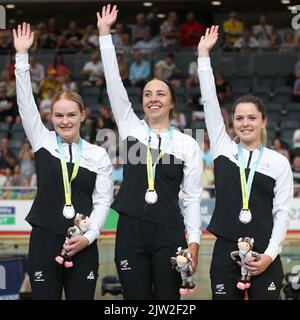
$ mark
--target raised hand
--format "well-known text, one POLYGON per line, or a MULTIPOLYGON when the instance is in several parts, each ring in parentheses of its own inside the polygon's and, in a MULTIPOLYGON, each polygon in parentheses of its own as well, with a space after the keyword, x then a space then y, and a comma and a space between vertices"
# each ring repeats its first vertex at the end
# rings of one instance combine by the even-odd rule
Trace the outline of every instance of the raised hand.
POLYGON ((97 20, 98 18, 97 25, 98 29, 101 36, 110 34, 110 29, 111 27, 115 22, 117 18, 117 14, 118 12, 117 7, 118 6, 114 5, 111 10, 111 6, 109 3, 107 6, 103 6, 101 16, 99 12, 97 12, 97 20))
POLYGON ((34 38, 34 34, 31 30, 30 25, 29 23, 23 22, 22 26, 18 24, 17 30, 13 29, 14 46, 16 50, 17 53, 27 53, 33 42, 34 38))
POLYGON ((198 56, 200 57, 204 57, 209 56, 209 53, 210 51, 216 43, 218 38, 218 26, 214 26, 214 24, 211 28, 207 28, 206 31, 205 35, 201 37, 201 38, 198 45, 198 56))

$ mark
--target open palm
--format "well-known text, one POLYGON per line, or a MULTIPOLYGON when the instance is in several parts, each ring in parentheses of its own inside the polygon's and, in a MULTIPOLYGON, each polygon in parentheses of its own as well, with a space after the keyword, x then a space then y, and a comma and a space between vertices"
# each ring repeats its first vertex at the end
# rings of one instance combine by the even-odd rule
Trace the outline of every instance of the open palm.
POLYGON ((211 28, 207 28, 206 31, 205 35, 201 37, 201 38, 198 45, 198 52, 201 51, 210 51, 216 43, 218 38, 218 26, 212 26, 211 28))
POLYGON ((33 42, 34 37, 34 33, 32 32, 31 31, 30 25, 29 23, 23 22, 22 26, 18 25, 17 29, 13 29, 14 46, 16 50, 17 53, 27 53, 33 42))
POLYGON ((118 6, 114 5, 111 11, 111 6, 109 3, 107 6, 103 6, 101 16, 99 12, 97 12, 97 20, 98 18, 97 26, 99 30, 105 28, 110 28, 115 22, 117 18, 117 14, 118 12, 117 7, 118 6))

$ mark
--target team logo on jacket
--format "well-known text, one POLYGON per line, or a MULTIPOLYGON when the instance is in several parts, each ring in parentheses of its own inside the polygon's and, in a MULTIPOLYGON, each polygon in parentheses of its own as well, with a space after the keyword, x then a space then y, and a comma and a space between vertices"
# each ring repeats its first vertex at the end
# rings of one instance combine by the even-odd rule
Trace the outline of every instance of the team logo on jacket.
POLYGON ((271 282, 271 283, 268 288, 268 291, 272 291, 276 290, 276 286, 275 286, 274 282, 271 282))
POLYGON ((120 263, 121 269, 122 271, 131 270, 131 267, 129 265, 128 260, 121 260, 120 263))
POLYGON ((224 284, 216 284, 216 289, 215 294, 226 294, 225 289, 225 288, 224 284))
POLYGON ((38 282, 42 282, 45 281, 43 274, 43 272, 41 271, 36 271, 34 274, 34 281, 38 282))
POLYGON ((94 280, 95 278, 93 271, 91 271, 87 277, 88 280, 94 280))

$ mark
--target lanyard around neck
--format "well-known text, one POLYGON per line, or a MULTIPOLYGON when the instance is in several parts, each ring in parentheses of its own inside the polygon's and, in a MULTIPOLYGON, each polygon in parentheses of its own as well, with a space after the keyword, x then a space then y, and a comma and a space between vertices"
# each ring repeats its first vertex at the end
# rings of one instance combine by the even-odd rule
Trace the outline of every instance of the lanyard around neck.
POLYGON ((260 151, 258 158, 254 164, 251 167, 247 181, 246 182, 245 164, 243 156, 242 146, 238 143, 238 157, 239 165, 240 177, 242 192, 242 196, 243 210, 249 210, 249 203, 250 195, 254 177, 254 175, 262 156, 264 148, 265 147, 261 144, 259 148, 259 153, 260 151))
POLYGON ((82 150, 82 140, 83 139, 79 138, 79 142, 77 146, 76 157, 75 162, 70 180, 69 181, 69 176, 67 166, 64 149, 62 141, 59 135, 57 135, 57 142, 58 146, 61 165, 62 171, 64 188, 65 198, 65 203, 66 205, 70 205, 72 204, 71 199, 71 183, 76 177, 78 173, 80 161, 82 150))
POLYGON ((152 155, 151 152, 150 148, 151 134, 151 129, 152 128, 148 127, 148 138, 147 157, 147 168, 148 186, 148 190, 153 191, 154 189, 155 178, 156 170, 156 166, 158 162, 163 156, 165 152, 167 145, 171 143, 171 141, 175 128, 174 126, 170 126, 168 129, 168 136, 165 141, 163 148, 160 151, 156 161, 153 163, 152 155))

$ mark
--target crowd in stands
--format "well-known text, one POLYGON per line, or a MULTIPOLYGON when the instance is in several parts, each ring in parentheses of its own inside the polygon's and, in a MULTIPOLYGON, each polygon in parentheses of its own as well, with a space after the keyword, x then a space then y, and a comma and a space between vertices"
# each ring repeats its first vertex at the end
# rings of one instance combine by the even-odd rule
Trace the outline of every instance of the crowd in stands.
MULTIPOLYGON (((173 123, 182 131, 187 128, 196 129, 205 129, 204 115, 201 100, 197 70, 196 49, 200 36, 205 32, 205 25, 197 20, 193 12, 188 12, 181 22, 178 13, 172 11, 167 14, 166 20, 160 22, 158 29, 143 13, 137 14, 135 23, 128 25, 118 22, 114 30, 113 39, 116 49, 121 78, 128 90, 129 97, 138 116, 142 117, 141 90, 147 81, 153 76, 171 81, 175 88, 178 109, 173 114, 173 123), (188 52, 189 61, 185 69, 180 65, 181 52, 188 52)), ((103 67, 98 48, 98 32, 95 26, 88 25, 83 29, 79 28, 75 21, 70 21, 66 30, 58 25, 55 18, 50 18, 47 23, 42 22, 34 26, 35 37, 30 56, 30 71, 34 95, 44 124, 47 128, 52 129, 51 116, 51 99, 58 90, 76 90, 82 95, 86 106, 86 119, 82 127, 82 134, 89 142, 96 143, 97 133, 102 129, 110 129, 116 132, 116 125, 110 109, 105 87, 103 67)), ((251 92, 263 98, 267 106, 269 117, 269 146, 286 156, 290 161, 294 172, 295 182, 300 185, 300 59, 295 65, 295 70, 291 70, 280 78, 268 72, 268 76, 255 78, 250 75, 245 76, 246 86, 237 75, 223 74, 219 71, 215 72, 217 92, 228 134, 234 137, 231 121, 230 107, 236 97, 251 92), (279 86, 275 85, 279 78, 279 86), (265 83, 259 83, 262 78, 265 83)), ((15 59, 12 50, 12 37, 9 31, 0 31, 0 55, 11 55, 9 64, 0 68, 0 189, 0 199, 32 197, 32 191, 26 189, 16 192, 13 187, 36 187, 34 155, 25 136, 17 108, 14 69, 15 59)), ((272 49, 279 53, 294 52, 300 47, 300 37, 290 29, 281 29, 273 23, 268 21, 265 15, 260 16, 256 25, 247 26, 245 22, 239 20, 235 12, 230 12, 228 19, 223 22, 219 50, 223 52, 230 52, 272 49)), ((208 137, 206 133, 202 144, 204 168, 204 187, 214 186, 213 161, 210 151, 208 137)), ((113 178, 117 189, 122 180, 123 171, 120 146, 113 146, 111 154, 113 161, 113 178)), ((300 188, 295 188, 295 195, 300 196, 300 188)), ((213 196, 213 191, 204 194, 208 197, 213 196)))

